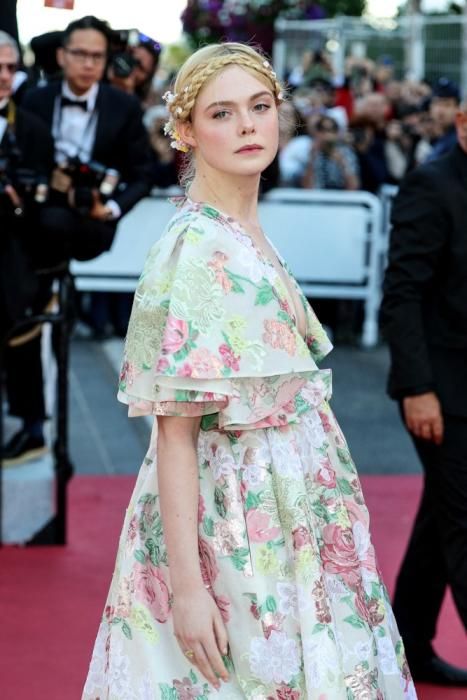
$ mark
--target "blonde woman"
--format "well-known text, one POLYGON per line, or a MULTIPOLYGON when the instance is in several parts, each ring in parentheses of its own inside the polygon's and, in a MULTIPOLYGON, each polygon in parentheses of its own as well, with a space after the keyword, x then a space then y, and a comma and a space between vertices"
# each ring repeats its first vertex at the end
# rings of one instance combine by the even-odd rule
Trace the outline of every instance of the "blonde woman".
POLYGON ((331 373, 316 366, 332 347, 286 266, 261 229, 256 211, 261 172, 273 161, 278 145, 278 107, 284 95, 268 60, 248 46, 228 43, 199 49, 180 69, 173 92, 166 97, 171 117, 166 128, 174 147, 187 151, 191 169, 187 193, 161 239, 151 251, 137 289, 126 343, 119 398, 129 404, 130 415, 156 415, 150 449, 142 466, 124 524, 114 576, 83 696, 85 700, 248 698, 283 700, 393 700, 416 697, 387 594, 378 574, 360 485, 346 444, 327 402, 331 391, 331 373))

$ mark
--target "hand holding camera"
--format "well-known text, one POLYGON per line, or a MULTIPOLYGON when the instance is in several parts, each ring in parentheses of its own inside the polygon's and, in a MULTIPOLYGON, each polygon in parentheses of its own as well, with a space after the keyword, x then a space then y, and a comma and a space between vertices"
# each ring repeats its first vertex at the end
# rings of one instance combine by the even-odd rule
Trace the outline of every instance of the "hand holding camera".
POLYGON ((78 157, 61 160, 54 173, 52 179, 52 187, 57 190, 66 193, 69 205, 78 211, 81 216, 104 221, 112 218, 112 211, 107 203, 114 193, 120 179, 120 173, 114 169, 108 168, 96 161, 82 162, 78 157))

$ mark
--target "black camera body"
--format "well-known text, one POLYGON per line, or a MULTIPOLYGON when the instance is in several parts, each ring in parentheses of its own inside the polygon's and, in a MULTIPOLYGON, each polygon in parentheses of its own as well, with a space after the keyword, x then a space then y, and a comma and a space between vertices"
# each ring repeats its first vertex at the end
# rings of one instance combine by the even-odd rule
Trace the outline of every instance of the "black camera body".
POLYGON ((48 192, 48 184, 46 179, 38 175, 35 170, 21 166, 21 152, 17 146, 14 134, 7 131, 4 145, 0 151, 0 216, 4 217, 14 215, 18 216, 24 213, 23 207, 30 207, 33 202, 42 203, 46 200, 48 192), (13 187, 23 203, 22 207, 14 207, 7 190, 8 186, 13 187))
POLYGON ((70 177, 74 194, 73 201, 74 208, 83 216, 89 216, 91 210, 94 204, 96 190, 99 194, 99 198, 104 202, 110 198, 116 189, 120 176, 118 172, 96 161, 83 162, 78 157, 74 157, 62 162, 59 166, 62 171, 70 177))

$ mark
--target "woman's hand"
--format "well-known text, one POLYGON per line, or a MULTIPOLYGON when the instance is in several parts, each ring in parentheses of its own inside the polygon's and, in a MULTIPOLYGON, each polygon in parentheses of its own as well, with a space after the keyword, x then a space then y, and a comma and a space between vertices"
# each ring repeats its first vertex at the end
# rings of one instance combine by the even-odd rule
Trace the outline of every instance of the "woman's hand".
POLYGON ((228 639, 226 629, 219 610, 213 598, 204 587, 197 587, 189 592, 175 595, 172 611, 173 616, 174 632, 180 647, 185 656, 196 665, 199 670, 204 676, 216 689, 220 688, 219 677, 227 683, 229 676, 222 659, 228 652, 228 639))

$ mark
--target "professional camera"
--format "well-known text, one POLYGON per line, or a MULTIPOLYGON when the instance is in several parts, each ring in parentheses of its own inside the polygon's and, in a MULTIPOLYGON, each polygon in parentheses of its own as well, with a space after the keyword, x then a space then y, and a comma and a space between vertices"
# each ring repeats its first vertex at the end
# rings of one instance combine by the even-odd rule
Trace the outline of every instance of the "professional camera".
POLYGON ((83 216, 88 216, 94 204, 96 190, 102 202, 106 202, 112 196, 118 184, 120 178, 120 174, 117 170, 107 167, 96 161, 83 162, 78 157, 65 159, 58 164, 59 169, 66 175, 70 177, 74 193, 73 204, 74 208, 83 216))
POLYGON ((24 206, 30 206, 33 201, 40 204, 47 200, 48 190, 47 179, 38 175, 34 170, 21 166, 21 152, 17 146, 14 134, 7 131, 4 140, 4 144, 0 152, 0 216, 7 216, 13 214, 19 216, 23 214, 24 206), (22 207, 15 207, 7 191, 8 186, 12 186, 22 201, 22 207))

